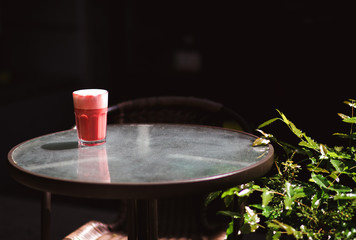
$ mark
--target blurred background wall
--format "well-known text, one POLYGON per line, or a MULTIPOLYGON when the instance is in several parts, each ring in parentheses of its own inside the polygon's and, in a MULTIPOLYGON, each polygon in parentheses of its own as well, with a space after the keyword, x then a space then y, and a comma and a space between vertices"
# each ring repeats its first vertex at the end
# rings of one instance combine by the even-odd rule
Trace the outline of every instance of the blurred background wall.
POLYGON ((254 127, 277 114, 275 108, 281 109, 298 126, 317 139, 334 141, 330 134, 346 126, 339 123, 336 112, 349 112, 341 101, 355 97, 355 39, 354 35, 355 19, 352 8, 342 1, 320 0, 249 1, 155 0, 148 1, 128 0, 122 1, 102 0, 0 0, 0 172, 1 188, 13 186, 6 169, 7 153, 11 147, 27 139, 48 133, 70 128, 74 123, 71 91, 81 88, 105 88, 109 90, 111 104, 132 98, 161 95, 183 95, 201 97, 221 102, 239 112, 254 127))

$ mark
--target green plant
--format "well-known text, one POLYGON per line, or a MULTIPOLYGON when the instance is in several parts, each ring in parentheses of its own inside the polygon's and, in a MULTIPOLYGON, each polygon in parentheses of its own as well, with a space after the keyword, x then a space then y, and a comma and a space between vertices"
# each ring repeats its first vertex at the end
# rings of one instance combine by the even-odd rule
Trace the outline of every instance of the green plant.
POLYGON ((207 203, 219 197, 223 199, 227 209, 218 213, 232 217, 227 233, 228 239, 236 239, 240 235, 263 230, 266 234, 266 239, 356 239, 356 184, 356 147, 353 143, 356 139, 354 110, 356 105, 354 100, 344 102, 351 107, 351 117, 344 114, 338 114, 345 123, 350 124, 350 131, 346 133, 339 133, 333 134, 348 140, 343 145, 331 147, 317 142, 295 126, 282 112, 278 111, 280 117, 269 120, 260 125, 258 131, 263 135, 253 143, 253 146, 272 143, 275 147, 277 155, 274 166, 269 174, 256 180, 224 191, 213 193, 207 198, 207 203), (272 135, 259 129, 281 120, 297 138, 299 142, 296 146, 292 144, 280 141, 272 135), (231 208, 234 202, 243 207, 242 213, 231 208))

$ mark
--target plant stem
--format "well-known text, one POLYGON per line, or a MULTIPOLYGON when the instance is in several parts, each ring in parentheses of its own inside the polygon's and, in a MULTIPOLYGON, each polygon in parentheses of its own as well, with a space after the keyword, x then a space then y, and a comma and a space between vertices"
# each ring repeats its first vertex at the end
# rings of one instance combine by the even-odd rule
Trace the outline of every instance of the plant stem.
POLYGON ((336 182, 338 178, 339 180, 339 178, 342 174, 342 172, 340 172, 335 179, 331 182, 327 188, 328 190, 333 184, 334 186, 335 180, 336 182))
MULTIPOLYGON (((355 156, 353 154, 352 148, 352 144, 353 138, 352 140, 353 128, 353 123, 351 123, 350 134, 349 146, 350 148, 350 154, 352 159, 355 160, 355 156)), ((351 117, 354 117, 354 100, 352 100, 351 103, 352 103, 351 106, 351 117)))

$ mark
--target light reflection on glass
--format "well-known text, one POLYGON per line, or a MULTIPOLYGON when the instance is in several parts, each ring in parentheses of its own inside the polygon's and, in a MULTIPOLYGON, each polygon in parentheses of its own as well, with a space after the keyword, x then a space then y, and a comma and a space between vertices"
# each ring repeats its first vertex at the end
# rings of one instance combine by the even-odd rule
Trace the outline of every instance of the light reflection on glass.
POLYGON ((93 182, 93 181, 98 182, 109 182, 111 181, 108 162, 106 147, 105 143, 104 145, 92 147, 80 147, 78 150, 78 161, 77 172, 78 180, 93 182))
POLYGON ((143 125, 138 128, 138 133, 136 141, 138 149, 138 153, 140 154, 140 157, 145 157, 150 151, 150 126, 152 125, 143 125))

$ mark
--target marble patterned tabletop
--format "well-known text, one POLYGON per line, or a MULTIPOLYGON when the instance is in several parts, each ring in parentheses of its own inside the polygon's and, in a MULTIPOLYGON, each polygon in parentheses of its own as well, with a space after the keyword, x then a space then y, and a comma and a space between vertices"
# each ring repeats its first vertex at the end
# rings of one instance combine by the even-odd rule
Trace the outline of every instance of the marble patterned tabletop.
MULTIPOLYGON (((47 135, 32 139, 16 146, 9 154, 9 160, 12 166, 18 170, 35 176, 62 181, 98 184, 125 185, 150 185, 186 183, 212 180, 246 173, 265 163, 265 167, 256 174, 261 175, 268 171, 272 163, 273 149, 270 145, 256 147, 252 147, 255 136, 236 131, 220 128, 190 125, 158 124, 134 124, 124 125, 108 125, 107 142, 101 146, 78 147, 76 130, 68 130, 47 135)), ((254 175, 245 174, 245 180, 254 175)))

